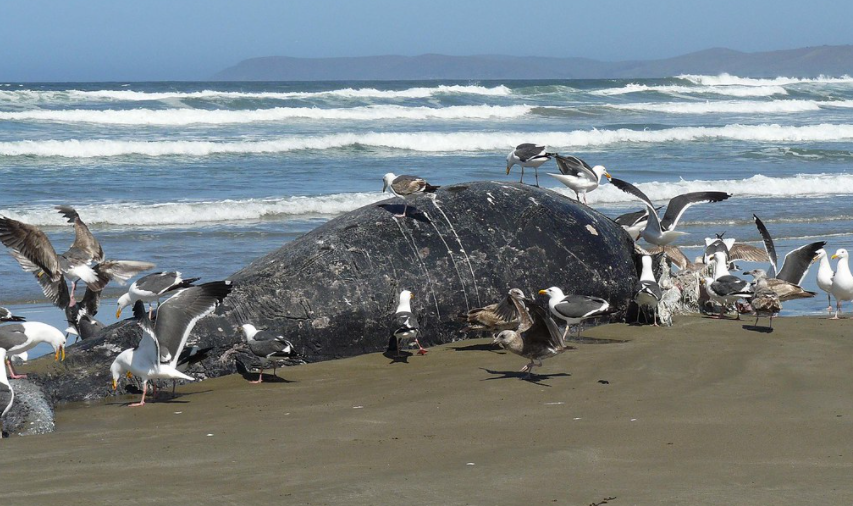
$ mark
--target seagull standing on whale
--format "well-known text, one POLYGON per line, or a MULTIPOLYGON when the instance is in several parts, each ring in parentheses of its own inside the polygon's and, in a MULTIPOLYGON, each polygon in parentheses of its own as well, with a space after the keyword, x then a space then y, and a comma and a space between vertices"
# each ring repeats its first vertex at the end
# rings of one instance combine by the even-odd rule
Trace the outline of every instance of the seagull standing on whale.
POLYGON ((524 167, 531 167, 535 169, 536 186, 539 187, 538 178, 538 168, 553 156, 551 153, 547 153, 545 146, 540 146, 530 143, 521 143, 507 155, 506 174, 509 175, 511 168, 517 164, 521 167, 521 177, 519 182, 523 184, 524 167))
POLYGON ((575 192, 579 203, 581 199, 579 194, 583 194, 583 203, 587 204, 586 193, 594 190, 599 187, 602 175, 610 180, 611 176, 603 165, 597 165, 593 167, 580 158, 573 156, 563 156, 555 154, 555 159, 561 174, 547 174, 567 186, 575 192))
POLYGON ((389 190, 394 195, 403 199, 405 204, 403 212, 394 216, 400 218, 405 217, 407 212, 408 204, 406 197, 420 193, 434 193, 440 186, 431 185, 424 179, 416 176, 408 175, 403 175, 397 176, 393 173, 388 172, 383 178, 383 192, 389 190))

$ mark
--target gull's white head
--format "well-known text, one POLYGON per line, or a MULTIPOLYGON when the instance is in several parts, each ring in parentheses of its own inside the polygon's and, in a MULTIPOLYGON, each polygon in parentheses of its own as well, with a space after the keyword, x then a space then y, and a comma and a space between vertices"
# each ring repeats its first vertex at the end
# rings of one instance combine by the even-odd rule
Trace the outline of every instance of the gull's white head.
POLYGON ((252 339, 256 335, 258 331, 254 325, 247 323, 241 325, 241 330, 245 335, 248 339, 252 339))
POLYGON ((385 192, 387 189, 392 183, 396 176, 394 173, 389 172, 384 175, 383 180, 383 190, 381 191, 385 192))
POLYGON ((117 304, 116 318, 120 318, 123 308, 131 304, 131 298, 129 293, 125 293, 118 299, 117 304))
POLYGON ((515 340, 519 339, 519 337, 515 331, 508 330, 504 330, 495 336, 493 340, 493 344, 497 344, 504 349, 508 349, 515 340))
POLYGON ((565 296, 563 292, 560 288, 556 287, 549 287, 551 288, 540 290, 537 292, 541 295, 548 295, 551 299, 558 298, 562 298, 565 296))
POLYGON ((131 375, 129 370, 129 366, 132 359, 134 349, 128 349, 119 354, 110 366, 110 370, 112 378, 112 389, 116 390, 118 385, 118 381, 123 374, 126 374, 129 378, 131 375))
POLYGON ((514 150, 507 155, 506 162, 507 160, 506 169, 506 173, 509 174, 512 167, 517 161, 517 160, 514 156, 514 150))
POLYGON ((836 253, 830 258, 834 259, 838 258, 839 259, 844 259, 848 258, 848 253, 846 249, 842 248, 836 251, 836 253))
POLYGON ((827 253, 825 249, 821 248, 822 249, 817 250, 812 260, 812 263, 814 263, 823 259, 823 258, 827 258, 827 253))
POLYGON ((593 171, 596 175, 598 180, 600 181, 601 177, 604 176, 609 180, 611 179, 611 176, 603 165, 597 165, 593 167, 593 171))

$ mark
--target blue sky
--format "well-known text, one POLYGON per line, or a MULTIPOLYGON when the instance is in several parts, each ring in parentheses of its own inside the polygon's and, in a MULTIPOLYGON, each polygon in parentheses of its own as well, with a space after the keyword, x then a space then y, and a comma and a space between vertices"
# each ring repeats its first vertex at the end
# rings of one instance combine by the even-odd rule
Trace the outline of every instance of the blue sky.
POLYGON ((438 53, 459 55, 492 54, 551 56, 577 56, 610 61, 665 58, 712 47, 726 47, 747 52, 853 43, 853 2, 838 1, 742 0, 671 1, 659 0, 530 1, 478 0, 312 0, 3 0, 0 4, 0 81, 201 80, 246 58, 277 55, 312 57, 438 53))

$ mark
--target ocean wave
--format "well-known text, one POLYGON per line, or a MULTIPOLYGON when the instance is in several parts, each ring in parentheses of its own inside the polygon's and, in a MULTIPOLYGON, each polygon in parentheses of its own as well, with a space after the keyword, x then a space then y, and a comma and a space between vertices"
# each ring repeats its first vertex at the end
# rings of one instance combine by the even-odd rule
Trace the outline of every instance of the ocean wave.
POLYGON ((293 119, 332 120, 351 120, 362 121, 395 119, 424 120, 505 119, 521 117, 531 112, 533 107, 524 105, 506 106, 477 105, 436 108, 430 107, 409 107, 394 105, 376 105, 363 107, 325 109, 310 107, 257 109, 253 110, 147 109, 115 110, 37 110, 14 112, 0 112, 0 120, 19 121, 43 121, 121 125, 155 125, 178 126, 193 124, 233 124, 283 121, 293 119))
POLYGON ((631 83, 623 87, 602 89, 591 91, 590 94, 601 96, 610 96, 637 93, 644 93, 653 92, 673 95, 706 94, 740 97, 765 97, 788 94, 784 87, 778 85, 758 86, 693 86, 671 85, 650 85, 631 83))
POLYGON ((346 88, 333 90, 310 92, 252 92, 209 90, 190 92, 173 91, 161 92, 146 92, 130 90, 79 90, 75 89, 58 91, 28 90, 0 91, 0 101, 15 102, 39 102, 110 101, 155 101, 179 99, 197 99, 206 100, 229 99, 262 99, 282 100, 339 97, 337 98, 427 98, 438 95, 449 94, 463 94, 493 96, 507 96, 512 94, 512 90, 505 86, 486 87, 475 85, 440 85, 433 87, 416 87, 400 90, 382 90, 374 88, 346 88))
MULTIPOLYGON (((79 205, 74 207, 90 226, 119 226, 138 227, 207 225, 240 221, 254 221, 266 219, 297 219, 318 216, 329 217, 344 213, 375 202, 390 198, 389 193, 375 192, 346 193, 316 196, 294 196, 281 198, 159 203, 155 204, 130 203, 112 203, 97 205, 79 205)), ((1 215, 41 227, 68 227, 66 220, 50 206, 21 209, 1 209, 1 215)))
MULTIPOLYGON (((0 142, 0 156, 20 156, 86 158, 136 155, 149 156, 207 156, 221 154, 253 154, 278 153, 302 150, 324 150, 358 146, 375 148, 444 154, 484 151, 501 151, 508 150, 531 137, 530 132, 456 132, 450 133, 428 132, 369 132, 308 136, 292 136, 260 141, 138 141, 107 139, 87 140, 57 140, 0 142)), ((659 130, 636 130, 626 129, 604 130, 580 130, 568 132, 539 132, 535 134, 536 140, 554 150, 605 146, 620 143, 653 143, 688 142, 702 140, 725 140, 759 142, 824 142, 847 141, 853 139, 853 125, 839 124, 825 124, 802 126, 782 126, 777 124, 747 125, 734 124, 721 127, 681 127, 659 130)))
MULTIPOLYGON (((205 226, 222 223, 269 220, 307 219, 313 217, 331 217, 390 198, 389 193, 375 192, 347 193, 313 196, 293 196, 277 198, 156 203, 120 202, 74 206, 88 224, 94 226, 145 227, 170 226, 205 226)), ((758 175, 738 180, 703 180, 641 183, 635 184, 654 201, 664 204, 674 196, 693 191, 727 191, 738 197, 756 197, 760 198, 797 196, 822 197, 853 194, 853 174, 832 174, 804 175, 777 178, 758 175)), ((69 227, 62 216, 49 206, 0 209, 1 215, 42 227, 69 227)), ((635 202, 640 206, 640 201, 611 185, 607 184, 588 194, 590 204, 617 204, 635 202)), ((823 215, 769 219, 767 223, 789 223, 826 221, 823 215)), ((701 221, 697 224, 715 225, 724 224, 746 224, 752 221, 701 221)), ((560 185, 548 188, 574 199, 574 192, 560 185)), ((841 221, 851 217, 835 217, 841 221)))
MULTIPOLYGON (((684 193, 703 191, 724 191, 732 194, 736 197, 770 198, 789 197, 825 197, 839 195, 853 195, 853 174, 801 174, 789 177, 770 177, 759 174, 746 179, 728 180, 683 180, 676 182, 651 182, 634 184, 640 189, 654 202, 664 204, 670 199, 684 193)), ((614 186, 607 184, 588 194, 588 200, 591 204, 618 203, 633 200, 640 201, 632 198, 614 186)), ((557 190, 574 198, 574 193, 569 188, 557 190)))
POLYGON ((714 114, 795 113, 815 111, 819 110, 825 105, 831 107, 853 107, 853 101, 826 102, 806 100, 776 100, 767 102, 755 101, 729 101, 707 102, 682 102, 648 103, 610 104, 605 107, 621 110, 648 112, 655 112, 671 114, 714 114))
POLYGON ((750 78, 734 76, 727 73, 723 73, 715 76, 686 74, 677 76, 675 78, 686 80, 698 85, 713 86, 756 86, 760 87, 771 86, 783 86, 793 84, 815 83, 816 84, 853 84, 853 77, 846 75, 839 77, 820 76, 816 78, 799 78, 787 77, 765 78, 750 78))

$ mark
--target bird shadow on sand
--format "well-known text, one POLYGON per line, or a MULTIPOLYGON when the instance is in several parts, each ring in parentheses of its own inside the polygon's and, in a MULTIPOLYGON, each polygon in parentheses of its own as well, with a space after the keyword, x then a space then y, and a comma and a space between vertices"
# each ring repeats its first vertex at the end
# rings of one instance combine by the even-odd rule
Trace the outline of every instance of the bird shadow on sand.
POLYGON ((398 352, 394 349, 383 351, 383 356, 391 360, 390 364, 397 363, 404 363, 408 364, 408 359, 414 355, 413 353, 405 351, 398 352))
POLYGON ((451 347, 454 351, 484 351, 495 352, 501 354, 507 353, 497 345, 490 343, 480 343, 478 344, 473 344, 465 346, 451 347))
MULTIPOLYGON (((146 404, 152 404, 156 403, 161 404, 185 404, 189 403, 189 400, 181 400, 182 397, 195 395, 201 393, 209 393, 214 390, 207 389, 209 390, 195 392, 181 393, 175 393, 174 395, 169 391, 167 392, 161 391, 155 396, 149 392, 146 400, 146 404)), ((129 400, 124 400, 113 402, 107 402, 108 405, 125 406, 138 402, 138 399, 133 399, 129 400)), ((121 394, 124 395, 130 395, 129 391, 128 394, 121 394)))
MULTIPOLYGON (((279 376, 276 374, 265 374, 261 373, 260 376, 262 379, 262 383, 290 383, 294 381, 288 380, 279 376)), ((248 381, 258 381, 259 373, 255 372, 254 373, 248 372, 240 372, 241 376, 248 381)))
POLYGON ((769 327, 761 327, 754 325, 742 325, 742 329, 749 331, 761 333, 771 333, 773 332, 773 328, 769 327))
POLYGON ((379 204, 378 207, 395 215, 401 215, 405 208, 405 217, 426 223, 431 223, 431 221, 424 212, 411 205, 406 206, 402 204, 379 204))
POLYGON ((542 386, 551 387, 551 385, 542 382, 550 379, 560 377, 569 377, 572 375, 568 373, 542 374, 528 374, 527 372, 515 371, 496 371, 483 368, 480 369, 495 376, 481 381, 487 381, 503 379, 519 379, 542 386))

